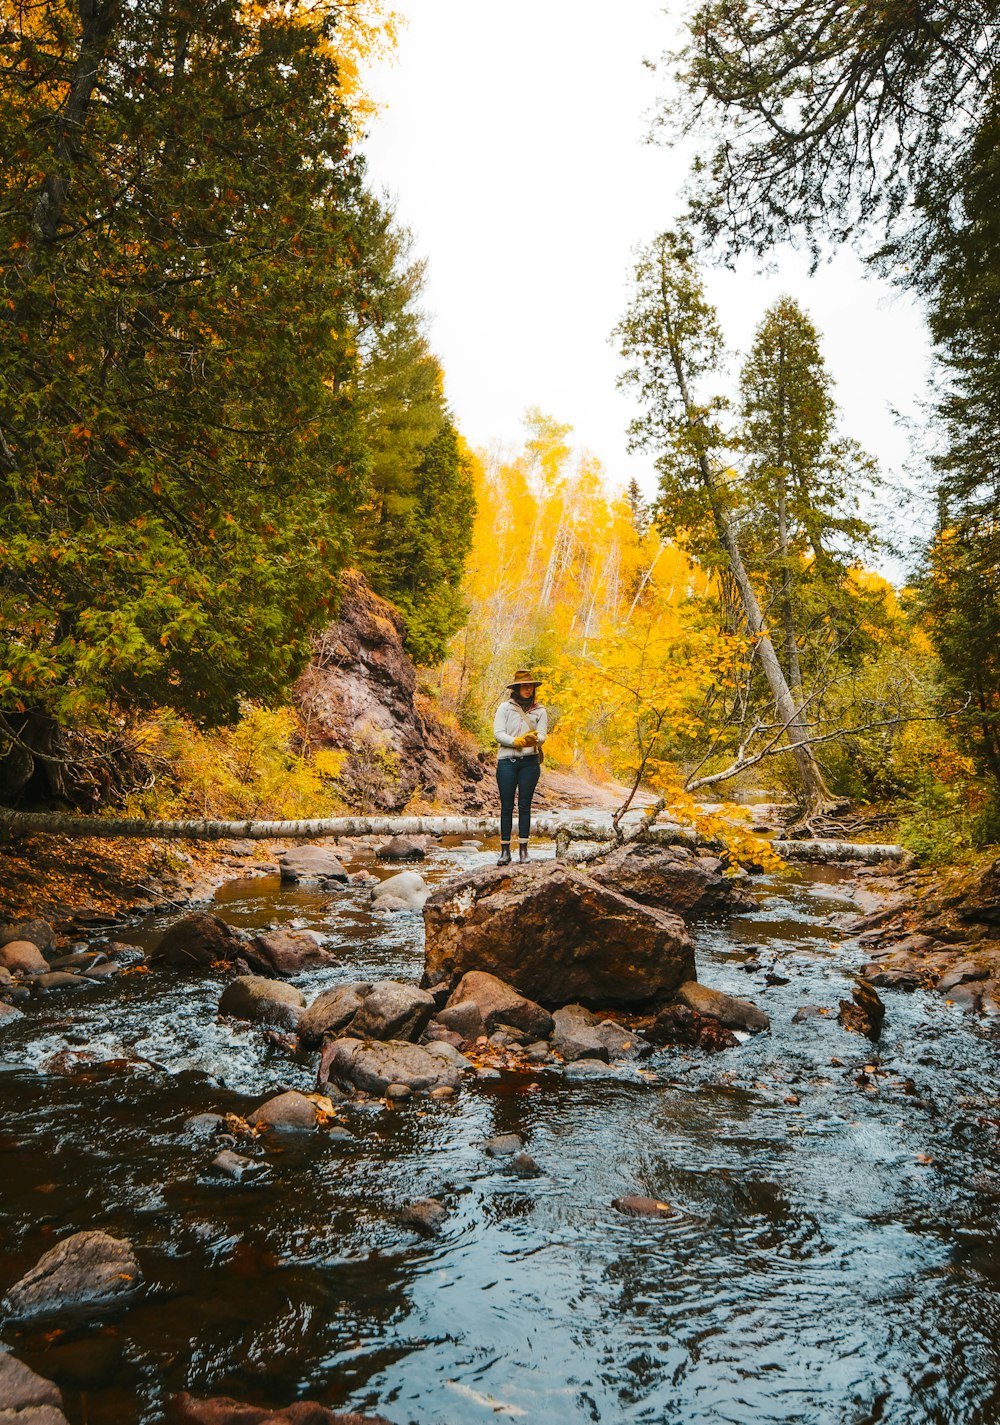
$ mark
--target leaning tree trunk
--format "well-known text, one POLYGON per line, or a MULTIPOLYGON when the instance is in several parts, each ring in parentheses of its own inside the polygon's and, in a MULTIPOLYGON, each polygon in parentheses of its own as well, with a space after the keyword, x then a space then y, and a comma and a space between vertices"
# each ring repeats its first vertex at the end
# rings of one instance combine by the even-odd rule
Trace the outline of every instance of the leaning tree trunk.
MULTIPOLYGON (((806 827, 812 818, 841 805, 830 793, 808 741, 808 732, 801 705, 793 697, 768 632, 756 593, 745 567, 732 524, 719 496, 707 453, 699 441, 698 460, 700 473, 720 542, 728 558, 733 579, 737 589, 748 629, 756 641, 758 655, 779 717, 784 726, 803 792, 802 812, 798 825, 806 827)), ((679 390, 689 424, 694 430, 697 420, 679 347, 671 335, 670 354, 679 390)))

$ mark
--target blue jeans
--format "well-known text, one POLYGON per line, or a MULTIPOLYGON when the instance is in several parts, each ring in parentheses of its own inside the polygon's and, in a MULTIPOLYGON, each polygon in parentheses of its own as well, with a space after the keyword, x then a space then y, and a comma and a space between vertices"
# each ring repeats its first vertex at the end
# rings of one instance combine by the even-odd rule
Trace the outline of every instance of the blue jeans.
POLYGON ((540 759, 536 754, 521 758, 503 758, 497 762, 496 777, 501 801, 501 842, 509 842, 511 838, 515 793, 518 801, 518 831, 520 840, 526 841, 530 834, 532 798, 540 776, 540 759))

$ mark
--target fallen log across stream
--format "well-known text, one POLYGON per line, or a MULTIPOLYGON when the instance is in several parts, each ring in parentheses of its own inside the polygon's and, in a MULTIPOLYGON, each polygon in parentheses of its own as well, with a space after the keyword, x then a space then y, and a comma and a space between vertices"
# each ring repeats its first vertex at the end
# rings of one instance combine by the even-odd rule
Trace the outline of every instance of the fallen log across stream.
MULTIPOLYGON (((372 836, 497 836, 498 820, 495 816, 403 815, 372 815, 284 821, 164 820, 108 816, 97 817, 57 812, 32 812, 0 807, 0 837, 19 837, 42 834, 106 838, 178 839, 204 841, 226 839, 272 840, 345 839, 372 836)), ((829 841, 775 840, 770 844, 783 859, 816 862, 861 862, 906 861, 910 855, 901 845, 829 841)), ((617 840, 609 814, 599 819, 573 812, 537 815, 533 820, 533 836, 556 838, 561 847, 573 841, 610 842, 617 840)), ((642 840, 662 844, 709 845, 689 828, 670 821, 641 829, 642 814, 635 814, 621 823, 626 840, 640 832, 642 840)))

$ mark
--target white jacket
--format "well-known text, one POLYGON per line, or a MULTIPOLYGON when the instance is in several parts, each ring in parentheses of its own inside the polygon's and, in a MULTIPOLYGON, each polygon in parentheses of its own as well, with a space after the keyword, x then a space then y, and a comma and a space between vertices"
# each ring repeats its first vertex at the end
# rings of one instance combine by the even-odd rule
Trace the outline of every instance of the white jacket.
POLYGON ((538 704, 526 711, 510 698, 499 705, 494 720, 494 735, 500 746, 498 760, 509 758, 521 758, 536 755, 538 749, 530 745, 520 749, 514 747, 514 740, 532 730, 536 732, 539 746, 544 742, 547 734, 547 716, 545 708, 538 704))

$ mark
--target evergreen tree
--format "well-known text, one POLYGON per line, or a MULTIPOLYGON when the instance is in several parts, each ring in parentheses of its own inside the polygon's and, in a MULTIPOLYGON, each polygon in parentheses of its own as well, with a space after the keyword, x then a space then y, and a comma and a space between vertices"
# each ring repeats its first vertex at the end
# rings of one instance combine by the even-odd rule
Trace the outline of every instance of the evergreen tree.
POLYGON ((358 533, 362 564, 377 591, 400 607, 406 619, 408 648, 418 663, 431 664, 443 659, 448 639, 465 618, 460 586, 471 542, 474 502, 471 456, 461 443, 445 401, 442 368, 429 348, 421 306, 424 266, 412 259, 412 237, 397 225, 390 210, 370 198, 366 202, 366 259, 369 269, 369 295, 359 315, 358 345, 361 356, 357 400, 369 453, 370 489, 358 533))
POLYGON ((209 0, 195 7, 173 0, 121 6, 114 0, 80 0, 79 9, 12 0, 0 50, 0 650, 0 701, 26 736, 31 716, 74 722, 114 706, 172 705, 209 724, 233 717, 240 696, 277 700, 308 656, 310 630, 331 610, 363 484, 364 456, 350 392, 359 177, 337 95, 332 16, 296 0, 260 18, 236 0, 209 0))
POLYGON ((708 302, 693 257, 692 243, 685 235, 665 233, 642 251, 636 268, 633 299, 617 329, 623 355, 629 363, 620 382, 637 390, 642 411, 630 425, 631 446, 653 451, 660 477, 659 508, 669 526, 690 531, 695 548, 733 581, 746 627, 771 694, 780 728, 786 732, 802 790, 806 818, 829 807, 831 799, 809 743, 805 717, 790 688, 775 651, 760 602, 749 573, 733 515, 740 493, 725 469, 726 438, 719 420, 724 403, 717 397, 703 398, 698 389, 704 378, 717 376, 723 358, 722 340, 716 315, 708 302))
POLYGON ((859 491, 874 478, 874 467, 854 442, 836 438, 836 407, 832 394, 832 380, 826 368, 814 325, 793 300, 784 296, 764 315, 741 373, 741 423, 739 441, 748 459, 742 483, 746 511, 739 526, 748 539, 748 563, 765 579, 781 622, 784 667, 797 700, 803 697, 802 646, 805 641, 820 645, 826 656, 832 643, 842 656, 859 651, 859 590, 847 586, 848 572, 864 548, 873 545, 872 529, 857 513, 859 491))

